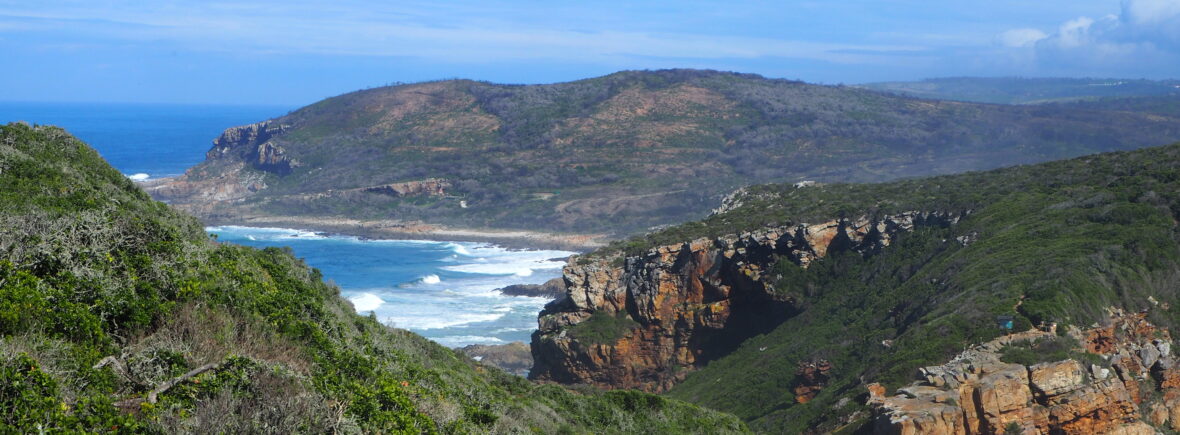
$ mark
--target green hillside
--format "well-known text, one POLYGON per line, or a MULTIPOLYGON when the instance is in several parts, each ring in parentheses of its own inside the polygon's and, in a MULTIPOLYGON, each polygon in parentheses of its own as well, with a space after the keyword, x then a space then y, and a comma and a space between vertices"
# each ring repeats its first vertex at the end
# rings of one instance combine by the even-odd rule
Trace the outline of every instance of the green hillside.
POLYGON ((258 250, 210 241, 197 220, 155 201, 103 161, 97 153, 59 128, 12 124, 0 127, 0 317, 0 432, 303 433, 706 433, 745 432, 745 426, 735 418, 674 400, 636 392, 569 391, 554 385, 538 385, 483 365, 412 333, 383 326, 373 318, 357 316, 335 288, 287 250, 258 250))
POLYGON ((920 227, 872 256, 840 251, 802 268, 788 261, 771 262, 774 290, 794 301, 793 313, 769 333, 748 339, 735 351, 692 373, 667 395, 738 415, 758 431, 775 433, 817 428, 828 430, 863 423, 864 384, 883 381, 891 390, 910 381, 916 368, 940 362, 967 346, 996 336, 995 315, 1014 315, 1017 330, 1044 322, 1058 322, 1062 331, 1070 325, 1087 326, 1104 318, 1107 306, 1135 311, 1152 306, 1150 321, 1173 328, 1180 324, 1176 311, 1180 298, 1180 148, 1180 144, 1129 152, 1102 154, 1031 166, 879 184, 833 184, 799 188, 789 185, 753 186, 735 198, 740 207, 707 219, 617 243, 595 255, 621 251, 636 254, 654 246, 784 224, 823 221, 837 217, 882 216, 910 210, 970 212, 955 225, 920 227), (832 365, 832 380, 813 401, 799 405, 793 394, 797 363, 827 359, 832 365))
POLYGON ((172 183, 151 193, 213 222, 229 223, 298 217, 412 221, 471 228, 504 228, 631 235, 655 226, 701 218, 725 194, 743 185, 808 179, 833 182, 875 182, 906 177, 952 173, 1066 158, 1094 152, 1131 149, 1180 141, 1180 121, 1175 113, 1155 114, 1067 106, 1023 107, 912 99, 853 87, 815 85, 744 74, 692 70, 628 71, 570 83, 518 86, 456 80, 374 88, 330 98, 262 124, 229 130, 208 153, 206 160, 172 183), (392 195, 386 184, 423 182, 446 180, 441 192, 392 195))

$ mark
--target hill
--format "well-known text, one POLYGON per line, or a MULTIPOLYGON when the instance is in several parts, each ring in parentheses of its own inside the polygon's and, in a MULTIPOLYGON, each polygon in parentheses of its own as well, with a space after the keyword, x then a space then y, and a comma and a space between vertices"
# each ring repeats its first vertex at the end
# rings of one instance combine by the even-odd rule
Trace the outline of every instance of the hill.
POLYGON ((518 86, 455 80, 376 88, 330 98, 272 120, 227 130, 214 144, 205 161, 174 181, 148 188, 152 195, 192 212, 209 223, 282 224, 331 229, 427 232, 436 226, 629 235, 657 226, 700 218, 722 195, 747 184, 804 180, 869 182, 1029 163, 1180 140, 1180 123, 1174 115, 1066 107, 1025 107, 922 100, 848 87, 821 86, 743 74, 688 70, 624 72, 570 83, 518 86))
POLYGON ((992 78, 953 77, 929 79, 911 82, 883 82, 860 85, 864 88, 920 98, 1002 104, 1031 104, 1093 100, 1108 98, 1180 96, 1180 80, 1155 81, 1142 79, 1052 78, 1030 78, 1002 77, 992 78))
MULTIPOLYGON (((624 241, 571 261, 564 272, 569 298, 546 307, 533 338, 534 378, 656 391, 740 416, 757 431, 772 433, 833 430, 867 424, 866 385, 878 381, 891 391, 910 382, 916 369, 945 361, 969 346, 1001 336, 995 317, 1010 316, 1015 331, 1056 322, 1059 332, 1105 324, 1112 308, 1134 313, 1150 308, 1145 320, 1166 328, 1176 328, 1180 277, 1180 144, 1128 152, 1108 153, 1043 164, 879 184, 763 185, 738 191, 711 217, 624 241)), ((1156 391, 1162 378, 1142 374, 1153 380, 1142 391, 1156 391)), ((1058 343, 1054 355, 1063 356, 1072 346, 1058 343)))
POLYGON ((707 433, 747 431, 736 418, 671 399, 633 391, 568 390, 552 385, 536 385, 480 363, 409 332, 380 325, 374 318, 358 316, 334 286, 324 283, 320 274, 283 249, 259 250, 211 241, 197 220, 154 200, 101 159, 97 153, 59 128, 11 124, 0 127, 0 256, 0 432, 241 433, 439 433, 507 432, 560 433, 707 433))

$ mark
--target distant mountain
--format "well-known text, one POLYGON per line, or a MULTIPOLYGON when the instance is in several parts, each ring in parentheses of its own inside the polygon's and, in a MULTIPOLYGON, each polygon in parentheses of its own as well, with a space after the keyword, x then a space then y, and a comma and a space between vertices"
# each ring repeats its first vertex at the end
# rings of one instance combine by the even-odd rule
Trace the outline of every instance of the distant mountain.
POLYGON ((504 85, 456 80, 368 89, 330 98, 272 120, 227 130, 214 144, 205 161, 169 183, 151 188, 150 193, 214 223, 259 223, 293 221, 417 230, 425 223, 464 228, 498 228, 625 235, 700 217, 725 194, 745 184, 791 181, 877 181, 1037 162, 1102 151, 1131 149, 1180 140, 1180 117, 1092 108, 1003 106, 915 99, 851 87, 821 86, 744 74, 689 70, 622 72, 598 78, 550 85, 504 85))
POLYGON ((1030 104, 1087 100, 1115 97, 1143 97, 1180 96, 1180 80, 1157 81, 1138 79, 1084 79, 1062 78, 1018 78, 1012 77, 990 78, 954 77, 929 79, 911 82, 882 82, 859 85, 868 89, 922 98, 987 103, 1010 104, 1030 104))
POLYGON ((0 433, 627 433, 641 429, 657 433, 740 433, 748 431, 737 418, 671 399, 633 391, 566 390, 555 385, 537 385, 478 362, 410 332, 381 325, 374 317, 358 316, 336 288, 284 248, 255 249, 211 241, 195 219, 151 199, 91 149, 58 127, 0 124, 0 324, 0 433))
POLYGON ((873 184, 755 185, 731 196, 713 216, 631 239, 571 260, 564 271, 568 297, 545 307, 532 342, 533 378, 568 383, 644 389, 739 415, 756 431, 766 433, 1001 433, 1014 422, 1032 433, 1152 433, 1114 431, 1122 425, 1148 423, 1166 429, 1167 414, 1180 415, 1180 365, 1172 354, 1170 334, 1145 322, 1176 331, 1180 323, 1180 144, 981 172, 873 184), (1054 324, 1057 334, 1037 332, 1005 338, 948 365, 940 365, 967 349, 1004 335, 1003 324, 1016 333, 1054 324), (871 411, 866 403, 874 382, 898 394, 871 411), (1046 373, 1059 374, 1057 387, 1046 388, 1046 373), (898 390, 917 379, 921 385, 898 390))

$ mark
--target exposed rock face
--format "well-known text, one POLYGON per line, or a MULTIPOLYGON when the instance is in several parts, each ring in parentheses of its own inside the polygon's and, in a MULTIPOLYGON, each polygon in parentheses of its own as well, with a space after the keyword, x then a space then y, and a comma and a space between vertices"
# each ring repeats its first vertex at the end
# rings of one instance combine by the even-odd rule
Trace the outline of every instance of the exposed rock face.
POLYGON ((811 362, 800 362, 796 374, 796 384, 793 390, 797 403, 806 403, 813 399, 826 386, 831 374, 832 367, 829 361, 825 360, 811 362))
POLYGON ((777 261, 789 261, 803 267, 835 250, 849 250, 869 255, 889 245, 896 235, 922 225, 950 225, 962 218, 960 213, 909 212, 880 218, 840 219, 813 225, 801 224, 653 248, 643 255, 624 259, 614 258, 571 259, 564 271, 568 299, 550 304, 539 316, 539 330, 534 334, 532 344, 535 365, 530 375, 532 379, 569 383, 586 383, 611 388, 633 388, 657 392, 666 391, 695 367, 732 350, 746 338, 773 329, 796 310, 793 299, 775 292, 768 271, 777 261), (631 318, 640 326, 620 333, 620 338, 610 343, 581 343, 570 332, 599 311, 631 318))
POLYGON ((289 173, 294 167, 300 166, 298 162, 288 157, 284 148, 274 140, 291 127, 269 120, 249 125, 229 128, 213 141, 213 146, 206 154, 206 159, 213 160, 236 156, 260 170, 281 174, 289 173))
POLYGON ((1156 329, 1146 322, 1142 314, 1128 315, 1116 310, 1113 314, 1114 326, 1071 333, 1084 340, 1085 350, 1100 354, 1115 370, 1096 365, 1088 367, 1073 359, 1027 366, 1001 363, 998 352, 1005 344, 1054 336, 1052 332, 1032 331, 1011 335, 968 349, 945 365, 924 368, 919 371, 921 381, 898 390, 894 396, 886 396, 884 388, 877 384, 869 385, 869 404, 874 410, 874 433, 915 434, 919 433, 960 434, 1004 433, 1013 427, 1027 434, 1153 434, 1157 432, 1151 425, 1169 428, 1180 414, 1180 389, 1166 381, 1180 376, 1180 367, 1162 354, 1171 353, 1167 331, 1156 329), (1157 380, 1160 394, 1142 395, 1138 385, 1147 380, 1148 372, 1157 380), (1157 355, 1161 357, 1144 359, 1142 355, 1157 355), (1154 396, 1153 403, 1143 403, 1154 396))
POLYGON ((239 162, 230 166, 230 169, 216 174, 204 174, 195 181, 189 178, 182 178, 171 180, 162 180, 158 182, 145 184, 141 186, 156 199, 167 202, 179 201, 210 205, 222 201, 230 201, 243 198, 268 187, 262 174, 240 170, 246 164, 239 162))
POLYGON ((384 194, 398 197, 415 196, 446 196, 446 189, 450 189, 451 185, 448 181, 441 179, 426 179, 426 180, 403 182, 370 187, 363 189, 367 192, 384 194))
POLYGON ((499 345, 470 345, 460 348, 459 350, 482 363, 497 367, 507 372, 526 377, 533 362, 528 345, 522 342, 513 342, 499 345))

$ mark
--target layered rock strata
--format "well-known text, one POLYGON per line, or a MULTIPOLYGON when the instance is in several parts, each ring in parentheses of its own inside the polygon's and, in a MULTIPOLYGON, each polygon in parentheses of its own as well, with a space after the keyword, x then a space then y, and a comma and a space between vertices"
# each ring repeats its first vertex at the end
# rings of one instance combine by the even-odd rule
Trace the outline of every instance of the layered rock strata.
POLYGON ((418 196, 446 196, 446 190, 452 186, 447 180, 430 178, 432 179, 386 184, 362 189, 366 192, 383 194, 397 197, 418 196))
POLYGON ((564 270, 567 298, 551 304, 539 315, 539 330, 533 334, 532 347, 535 363, 530 378, 538 380, 596 385, 609 388, 632 388, 658 392, 669 390, 691 370, 730 351, 748 337, 771 330, 794 313, 797 305, 789 296, 775 292, 769 271, 779 261, 789 261, 803 268, 833 252, 847 249, 867 256, 888 246, 897 235, 922 225, 952 225, 962 217, 961 213, 914 211, 876 218, 840 219, 817 224, 800 224, 652 248, 642 255, 625 258, 616 257, 572 258, 564 270), (603 325, 589 321, 598 311, 637 324, 586 340, 586 331, 600 329, 603 325))
POLYGON ((213 141, 213 146, 206 154, 207 160, 215 160, 233 156, 237 156, 257 169, 280 174, 285 174, 295 167, 299 166, 299 162, 288 157, 284 147, 274 140, 292 127, 269 120, 253 124, 229 128, 213 141))
POLYGON ((975 434, 1017 432, 1027 434, 1153 434, 1159 429, 1180 430, 1180 369, 1171 351, 1171 341, 1167 331, 1156 328, 1146 321, 1144 313, 1128 314, 1112 309, 1112 325, 1086 331, 1072 330, 1070 334, 1082 340, 1083 350, 1100 356, 1102 363, 1088 364, 1073 359, 1029 365, 1004 363, 1000 359, 1000 350, 1007 344, 1054 337, 1053 331, 1031 331, 1007 336, 967 350, 946 364, 919 369, 920 380, 887 396, 884 388, 877 384, 869 385, 869 404, 874 413, 873 432, 887 434, 975 434))

